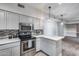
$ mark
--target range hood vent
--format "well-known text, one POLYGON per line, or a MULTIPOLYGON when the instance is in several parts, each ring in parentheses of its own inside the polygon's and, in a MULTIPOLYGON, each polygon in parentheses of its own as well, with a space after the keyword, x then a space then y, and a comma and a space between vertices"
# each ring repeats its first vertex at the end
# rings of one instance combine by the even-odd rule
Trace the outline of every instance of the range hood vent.
POLYGON ((18 7, 23 8, 25 8, 25 6, 19 3, 18 2, 18 7))

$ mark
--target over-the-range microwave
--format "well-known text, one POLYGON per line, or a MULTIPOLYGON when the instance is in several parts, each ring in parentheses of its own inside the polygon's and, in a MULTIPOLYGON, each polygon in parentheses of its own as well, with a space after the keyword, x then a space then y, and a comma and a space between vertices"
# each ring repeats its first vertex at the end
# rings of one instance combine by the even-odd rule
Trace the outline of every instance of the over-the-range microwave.
POLYGON ((25 23, 19 23, 19 30, 22 31, 32 31, 33 29, 33 24, 25 23))

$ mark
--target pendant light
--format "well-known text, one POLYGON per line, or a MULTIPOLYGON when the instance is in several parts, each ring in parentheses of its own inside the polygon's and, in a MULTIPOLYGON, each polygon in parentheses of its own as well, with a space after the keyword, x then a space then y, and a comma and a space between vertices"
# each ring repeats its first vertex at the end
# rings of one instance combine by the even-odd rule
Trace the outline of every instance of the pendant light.
POLYGON ((50 16, 51 16, 50 12, 51 10, 51 6, 48 7, 49 11, 49 19, 50 21, 50 16))
POLYGON ((59 15, 61 16, 61 25, 65 24, 63 22, 63 14, 59 15))

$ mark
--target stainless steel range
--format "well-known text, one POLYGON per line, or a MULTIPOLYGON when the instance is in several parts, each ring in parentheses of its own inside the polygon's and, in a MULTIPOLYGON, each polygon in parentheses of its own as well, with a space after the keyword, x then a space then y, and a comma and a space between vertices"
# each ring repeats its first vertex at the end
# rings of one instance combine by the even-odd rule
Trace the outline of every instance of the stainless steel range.
POLYGON ((32 36, 32 25, 28 25, 28 26, 25 24, 21 23, 20 25, 20 29, 18 35, 19 33, 19 37, 21 40, 21 55, 25 54, 27 51, 28 50, 34 48, 35 48, 35 41, 33 37, 32 36))
POLYGON ((35 40, 28 40, 24 41, 21 41, 21 55, 25 54, 27 51, 33 48, 35 48, 35 40))

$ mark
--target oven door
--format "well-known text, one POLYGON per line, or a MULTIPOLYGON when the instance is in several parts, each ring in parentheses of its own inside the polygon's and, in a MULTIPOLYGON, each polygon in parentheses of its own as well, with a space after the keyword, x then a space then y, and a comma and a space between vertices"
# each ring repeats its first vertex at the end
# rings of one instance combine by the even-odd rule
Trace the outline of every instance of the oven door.
POLYGON ((35 40, 25 40, 27 41, 22 41, 21 44, 21 55, 25 54, 29 49, 35 48, 35 40))
POLYGON ((28 49, 28 41, 22 41, 21 44, 21 55, 25 53, 28 49))

